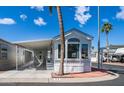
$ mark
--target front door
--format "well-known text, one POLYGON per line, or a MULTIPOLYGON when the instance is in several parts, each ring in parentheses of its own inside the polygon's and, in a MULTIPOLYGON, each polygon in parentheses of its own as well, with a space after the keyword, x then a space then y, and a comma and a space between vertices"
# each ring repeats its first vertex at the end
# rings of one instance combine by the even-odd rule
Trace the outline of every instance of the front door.
POLYGON ((38 56, 39 60, 42 61, 43 61, 44 57, 43 55, 43 51, 39 51, 38 56))

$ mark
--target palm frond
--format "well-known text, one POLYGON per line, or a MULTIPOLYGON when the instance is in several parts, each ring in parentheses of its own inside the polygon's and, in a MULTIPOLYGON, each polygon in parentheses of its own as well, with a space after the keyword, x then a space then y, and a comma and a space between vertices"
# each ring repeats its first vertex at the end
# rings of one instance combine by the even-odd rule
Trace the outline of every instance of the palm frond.
POLYGON ((102 32, 104 32, 109 33, 112 29, 112 24, 108 22, 107 22, 103 24, 102 28, 102 32))
POLYGON ((104 28, 102 28, 101 32, 104 32, 104 28))

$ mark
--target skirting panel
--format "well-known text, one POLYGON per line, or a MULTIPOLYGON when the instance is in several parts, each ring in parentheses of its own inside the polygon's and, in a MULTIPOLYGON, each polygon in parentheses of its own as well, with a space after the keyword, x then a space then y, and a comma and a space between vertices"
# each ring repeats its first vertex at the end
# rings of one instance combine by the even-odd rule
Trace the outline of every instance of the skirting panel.
MULTIPOLYGON (((91 66, 90 61, 86 61, 88 62, 71 62, 73 63, 69 62, 70 63, 66 62, 68 63, 64 63, 64 73, 70 73, 83 72, 87 72, 91 71, 91 66)), ((59 71, 60 62, 55 62, 54 65, 54 71, 57 72, 59 71)))

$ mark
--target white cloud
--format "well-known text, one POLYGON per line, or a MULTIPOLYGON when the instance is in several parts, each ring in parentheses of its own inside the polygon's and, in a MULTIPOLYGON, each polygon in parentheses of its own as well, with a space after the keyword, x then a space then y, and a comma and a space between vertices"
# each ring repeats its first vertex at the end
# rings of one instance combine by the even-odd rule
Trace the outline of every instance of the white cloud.
POLYGON ((21 14, 20 17, 24 22, 27 18, 27 15, 23 14, 21 14))
POLYGON ((80 26, 84 26, 82 25, 86 24, 86 22, 93 16, 88 12, 90 11, 90 7, 80 6, 78 7, 74 7, 76 8, 74 20, 78 21, 80 24, 80 26))
POLYGON ((106 18, 102 19, 102 22, 108 22, 110 21, 106 18))
POLYGON ((44 6, 31 6, 31 9, 36 9, 38 11, 44 11, 44 6))
POLYGON ((119 19, 120 19, 124 20, 124 6, 122 7, 120 7, 120 9, 121 11, 116 14, 116 18, 119 19))
POLYGON ((11 25, 11 24, 15 24, 16 23, 14 19, 10 18, 0 18, 0 24, 11 25))
POLYGON ((40 18, 34 19, 34 23, 39 26, 46 25, 48 23, 45 22, 43 18, 39 17, 40 18))

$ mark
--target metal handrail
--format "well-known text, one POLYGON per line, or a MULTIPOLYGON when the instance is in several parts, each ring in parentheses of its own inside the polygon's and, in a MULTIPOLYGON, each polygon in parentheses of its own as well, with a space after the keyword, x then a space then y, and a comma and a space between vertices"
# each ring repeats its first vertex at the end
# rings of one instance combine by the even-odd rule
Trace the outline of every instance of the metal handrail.
POLYGON ((39 60, 39 58, 35 55, 36 58, 39 64, 35 67, 40 67, 43 63, 43 58, 41 62, 41 60, 39 60))

